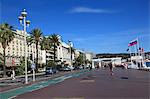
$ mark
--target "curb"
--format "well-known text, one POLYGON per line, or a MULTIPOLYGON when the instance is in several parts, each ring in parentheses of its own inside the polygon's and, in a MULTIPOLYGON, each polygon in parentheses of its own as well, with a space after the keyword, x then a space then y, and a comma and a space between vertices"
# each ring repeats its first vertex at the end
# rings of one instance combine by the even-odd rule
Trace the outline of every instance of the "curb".
MULTIPOLYGON (((8 77, 4 78, 0 78, 0 80, 8 80, 13 78, 11 77, 8 77)), ((37 73, 35 74, 36 76, 45 74, 45 72, 41 72, 43 73, 37 73)), ((15 76, 15 78, 18 78, 25 77, 25 75, 21 75, 19 76, 15 76)), ((28 74, 28 77, 32 76, 34 74, 28 74)))
POLYGON ((137 69, 139 70, 146 71, 150 71, 150 69, 137 69))

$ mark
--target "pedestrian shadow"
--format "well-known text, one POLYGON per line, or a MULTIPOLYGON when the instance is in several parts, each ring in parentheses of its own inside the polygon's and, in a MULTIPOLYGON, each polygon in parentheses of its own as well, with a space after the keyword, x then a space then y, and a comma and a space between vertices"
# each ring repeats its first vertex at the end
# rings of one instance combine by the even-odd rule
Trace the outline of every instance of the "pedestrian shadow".
POLYGON ((128 77, 121 77, 121 79, 128 79, 128 77))
POLYGON ((83 80, 90 80, 96 78, 96 76, 91 74, 87 75, 86 77, 80 78, 83 80))

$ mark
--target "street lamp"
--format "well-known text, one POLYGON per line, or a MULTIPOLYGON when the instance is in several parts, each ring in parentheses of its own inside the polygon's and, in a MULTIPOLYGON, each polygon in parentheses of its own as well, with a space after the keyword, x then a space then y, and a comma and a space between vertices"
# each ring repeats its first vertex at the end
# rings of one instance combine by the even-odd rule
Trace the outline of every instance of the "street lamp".
POLYGON ((25 82, 27 85, 28 81, 27 68, 27 53, 26 40, 26 34, 27 36, 26 32, 26 28, 29 27, 30 23, 30 21, 28 20, 26 20, 27 13, 25 9, 21 12, 21 14, 18 18, 20 22, 20 23, 24 28, 24 40, 25 54, 25 82))

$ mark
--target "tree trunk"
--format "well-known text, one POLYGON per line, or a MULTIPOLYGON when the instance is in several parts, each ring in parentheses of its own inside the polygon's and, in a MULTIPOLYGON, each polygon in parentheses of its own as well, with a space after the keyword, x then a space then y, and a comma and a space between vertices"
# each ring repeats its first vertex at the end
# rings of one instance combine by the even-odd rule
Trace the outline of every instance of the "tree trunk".
POLYGON ((37 72, 39 67, 38 64, 38 42, 36 42, 36 70, 37 72))
POLYGON ((3 49, 4 58, 3 71, 3 77, 6 77, 6 56, 5 52, 6 48, 3 49))

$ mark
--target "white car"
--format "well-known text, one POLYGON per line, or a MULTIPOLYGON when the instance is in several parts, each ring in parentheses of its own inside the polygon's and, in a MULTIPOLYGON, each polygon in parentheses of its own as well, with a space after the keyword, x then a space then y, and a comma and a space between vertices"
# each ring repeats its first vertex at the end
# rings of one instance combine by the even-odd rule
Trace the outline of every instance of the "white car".
POLYGON ((72 66, 66 66, 72 70, 75 68, 72 66))
POLYGON ((129 70, 130 68, 134 69, 138 69, 140 68, 136 65, 133 64, 129 65, 128 66, 129 70))

